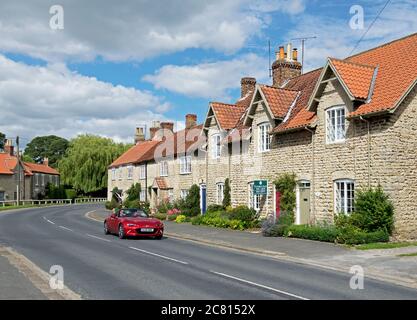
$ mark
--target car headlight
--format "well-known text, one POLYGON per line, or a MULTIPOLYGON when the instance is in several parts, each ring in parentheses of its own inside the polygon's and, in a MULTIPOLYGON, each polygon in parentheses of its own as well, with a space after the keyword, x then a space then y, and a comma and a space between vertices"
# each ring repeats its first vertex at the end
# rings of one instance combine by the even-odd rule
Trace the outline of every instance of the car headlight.
POLYGON ((128 223, 127 226, 130 227, 135 227, 136 225, 137 224, 128 223))

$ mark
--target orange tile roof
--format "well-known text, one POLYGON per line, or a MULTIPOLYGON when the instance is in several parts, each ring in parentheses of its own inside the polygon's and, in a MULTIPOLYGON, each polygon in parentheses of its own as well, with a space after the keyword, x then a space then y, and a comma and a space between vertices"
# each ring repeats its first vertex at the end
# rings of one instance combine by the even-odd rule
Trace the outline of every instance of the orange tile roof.
POLYGON ((24 162, 24 165, 27 170, 32 173, 34 172, 39 173, 49 174, 54 175, 59 175, 59 172, 56 170, 55 169, 43 164, 38 164, 34 163, 24 162))
POLYGON ((155 185, 159 188, 157 189, 164 190, 171 189, 168 184, 165 178, 161 177, 156 177, 154 180, 153 186, 154 185, 155 185))
POLYGON ((195 150, 203 143, 199 139, 201 135, 200 135, 203 125, 200 124, 188 129, 184 129, 167 136, 161 140, 148 140, 132 147, 123 154, 112 163, 109 168, 132 164, 137 164, 169 156, 174 156, 195 150))
POLYGON ((287 113, 289 108, 297 97, 299 92, 295 90, 289 90, 281 88, 278 88, 266 85, 260 85, 259 87, 264 95, 270 108, 272 113, 275 118, 284 118, 287 113))
POLYGON ((17 158, 13 156, 11 156, 7 153, 0 153, 0 174, 5 174, 12 175, 14 174, 14 170, 17 164, 17 158))
POLYGON ((211 102, 210 105, 215 114, 217 120, 218 120, 220 127, 224 130, 229 130, 234 128, 242 113, 245 111, 246 107, 245 103, 235 104, 229 104, 218 102, 211 102))
MULTIPOLYGON (((417 39, 417 33, 408 36, 341 60, 330 58, 333 64, 335 63, 342 79, 356 97, 362 99, 367 95, 368 86, 371 76, 371 68, 376 67, 378 68, 370 101, 359 106, 355 111, 352 112, 347 116, 352 117, 380 112, 385 112, 394 109, 403 96, 417 80, 417 39)), ((298 87, 297 82, 305 82, 305 87, 302 91, 302 96, 293 111, 288 121, 278 125, 273 131, 278 133, 303 127, 313 124, 316 118, 314 112, 306 110, 307 104, 322 70, 321 68, 292 79, 284 88, 294 89, 294 85, 298 87)))
POLYGON ((394 108, 410 87, 414 84, 417 79, 417 33, 405 37, 364 52, 346 59, 347 61, 356 63, 376 65, 378 68, 374 90, 370 102, 359 106, 357 110, 351 113, 349 116, 356 116, 383 111, 387 111, 394 108))
POLYGON ((370 92, 372 81, 376 67, 341 60, 332 58, 329 58, 329 60, 336 72, 347 87, 350 92, 355 98, 365 100, 367 99, 370 92))
POLYGON ((155 147, 161 142, 159 141, 153 140, 149 140, 133 146, 113 162, 109 167, 115 167, 123 165, 130 164, 138 163, 142 161, 151 160, 153 157, 155 147))
POLYGON ((289 113, 287 121, 281 123, 276 127, 272 131, 277 133, 302 127, 310 124, 314 122, 315 118, 315 113, 307 110, 308 101, 314 90, 316 84, 320 76, 322 69, 317 69, 304 74, 300 76, 296 77, 292 79, 287 83, 285 87, 292 90, 296 90, 300 91, 300 94, 293 109, 289 113))

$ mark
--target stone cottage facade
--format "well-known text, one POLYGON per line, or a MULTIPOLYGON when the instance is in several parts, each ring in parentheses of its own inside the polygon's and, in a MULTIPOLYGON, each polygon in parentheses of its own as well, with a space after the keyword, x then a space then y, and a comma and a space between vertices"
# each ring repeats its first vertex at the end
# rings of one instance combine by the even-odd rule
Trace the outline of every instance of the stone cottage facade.
POLYGON ((206 151, 204 161, 199 160, 200 173, 195 175, 193 182, 199 184, 203 191, 205 204, 221 203, 221 192, 226 178, 230 178, 232 206, 246 204, 256 209, 261 216, 278 215, 280 194, 274 188, 273 181, 282 173, 295 173, 297 182, 296 193, 296 224, 327 222, 333 223, 335 213, 342 212, 349 213, 354 210, 354 200, 356 191, 380 185, 393 201, 395 208, 395 231, 398 236, 409 239, 417 239, 417 203, 414 199, 417 194, 417 100, 416 96, 417 66, 417 33, 347 58, 343 60, 328 58, 323 68, 301 74, 301 65, 297 60, 297 51, 288 46, 287 53, 281 46, 272 67, 273 85, 258 84, 254 78, 243 78, 241 82, 241 98, 234 104, 211 102, 201 131, 203 141, 198 149, 206 151), (256 195, 253 191, 253 184, 258 181, 267 182, 267 195, 256 195))

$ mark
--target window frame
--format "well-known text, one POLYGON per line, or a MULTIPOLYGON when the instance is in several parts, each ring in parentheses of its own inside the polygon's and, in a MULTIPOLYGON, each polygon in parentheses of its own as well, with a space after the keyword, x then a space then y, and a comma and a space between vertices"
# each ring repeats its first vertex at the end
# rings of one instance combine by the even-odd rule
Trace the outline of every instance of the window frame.
POLYGON ((216 202, 218 205, 222 205, 223 204, 224 194, 224 187, 225 183, 223 182, 220 182, 216 183, 216 202))
POLYGON ((132 180, 133 178, 133 166, 131 165, 130 164, 127 168, 127 178, 128 180, 132 180))
POLYGON ((335 105, 325 110, 325 120, 326 140, 326 144, 331 144, 342 143, 346 141, 346 134, 347 130, 346 125, 346 106, 344 105, 335 105), (332 112, 334 112, 334 124, 331 124, 332 125, 334 125, 333 132, 334 137, 333 138, 334 140, 331 139, 329 131, 330 126, 331 115, 332 112), (338 115, 338 111, 343 111, 343 123, 338 123, 338 118, 339 120, 341 116, 338 115), (337 135, 340 131, 338 130, 339 126, 343 126, 342 138, 337 135))
POLYGON ((164 160, 160 162, 160 169, 159 167, 160 171, 160 177, 167 177, 168 175, 168 162, 164 160))
POLYGON ((139 194, 139 197, 140 201, 144 202, 145 200, 146 202, 146 191, 144 188, 142 191, 142 188, 139 194))
POLYGON ((188 189, 181 189, 180 192, 180 198, 184 200, 185 200, 188 195, 189 191, 188 189))
POLYGON ((257 128, 258 134, 258 152, 262 153, 267 152, 271 150, 271 135, 268 133, 271 129, 271 124, 268 122, 263 122, 258 124, 257 128))
POLYGON ((221 143, 221 135, 218 133, 211 135, 212 148, 212 152, 211 153, 212 159, 219 159, 221 156, 221 152, 222 148, 221 143))
POLYGON ((191 160, 192 162, 192 156, 190 155, 185 155, 187 156, 182 156, 179 158, 180 164, 180 174, 190 174, 192 171, 191 160))
POLYGON ((342 213, 349 215, 354 211, 355 189, 355 181, 352 179, 338 179, 334 181, 334 212, 338 214, 342 213), (339 185, 343 186, 343 188, 339 189, 339 185), (350 197, 348 196, 350 191, 350 197), (340 193, 343 192, 343 195, 340 193))
POLYGON ((146 179, 146 165, 142 164, 144 165, 140 165, 139 168, 139 179, 142 180, 146 179))

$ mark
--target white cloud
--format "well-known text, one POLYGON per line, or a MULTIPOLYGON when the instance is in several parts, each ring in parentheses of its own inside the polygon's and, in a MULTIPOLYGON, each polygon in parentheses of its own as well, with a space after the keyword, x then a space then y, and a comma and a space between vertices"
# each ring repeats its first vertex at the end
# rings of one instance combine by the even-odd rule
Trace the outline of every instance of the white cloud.
POLYGON ((185 65, 181 66, 175 65, 167 65, 158 70, 152 75, 146 75, 143 80, 150 82, 158 89, 165 89, 188 96, 199 97, 214 99, 228 100, 228 90, 240 87, 240 77, 249 76, 256 77, 258 81, 267 81, 268 71, 268 60, 260 57, 254 54, 249 54, 230 60, 205 63, 194 65, 185 65))
MULTIPOLYGON (((347 8, 345 18, 337 18, 330 16, 315 15, 305 14, 295 19, 295 27, 287 33, 286 39, 288 39, 310 35, 314 35, 318 38, 306 41, 305 67, 306 71, 315 68, 323 66, 327 57, 346 58, 350 53, 356 44, 382 7, 386 1, 379 2, 369 1, 363 7, 364 9, 365 29, 354 30, 349 27, 349 21, 351 17, 347 8)), ((398 0, 389 4, 356 49, 352 54, 355 54, 410 34, 417 31, 417 2, 412 0, 398 0)), ((299 47, 299 42, 293 44, 299 47)), ((329 12, 333 8, 327 8, 329 12)), ((337 6, 337 3, 331 4, 337 6)))
POLYGON ((175 0, 163 1, 143 0, 107 1, 104 5, 101 0, 60 0, 64 10, 64 30, 52 30, 49 26, 49 7, 54 4, 48 0, 32 1, 12 0, 0 2, 0 50, 4 52, 21 53, 49 61, 80 60, 91 60, 98 56, 110 61, 137 60, 180 51, 190 48, 214 49, 221 52, 232 53, 240 49, 248 39, 257 34, 266 24, 267 12, 279 10, 286 13, 293 14, 301 12, 304 8, 301 0, 292 1, 286 0, 277 1, 259 0, 253 6, 251 0, 175 0))
POLYGON ((16 62, 0 55, 0 105, 1 109, 0 130, 10 136, 20 135, 27 140, 39 135, 54 134, 69 138, 82 133, 92 133, 115 138, 120 141, 132 141, 135 127, 140 124, 148 123, 152 120, 165 118, 160 114, 169 108, 169 104, 149 92, 104 82, 92 77, 88 77, 69 71, 63 64, 57 64, 44 67, 32 66, 16 62))

